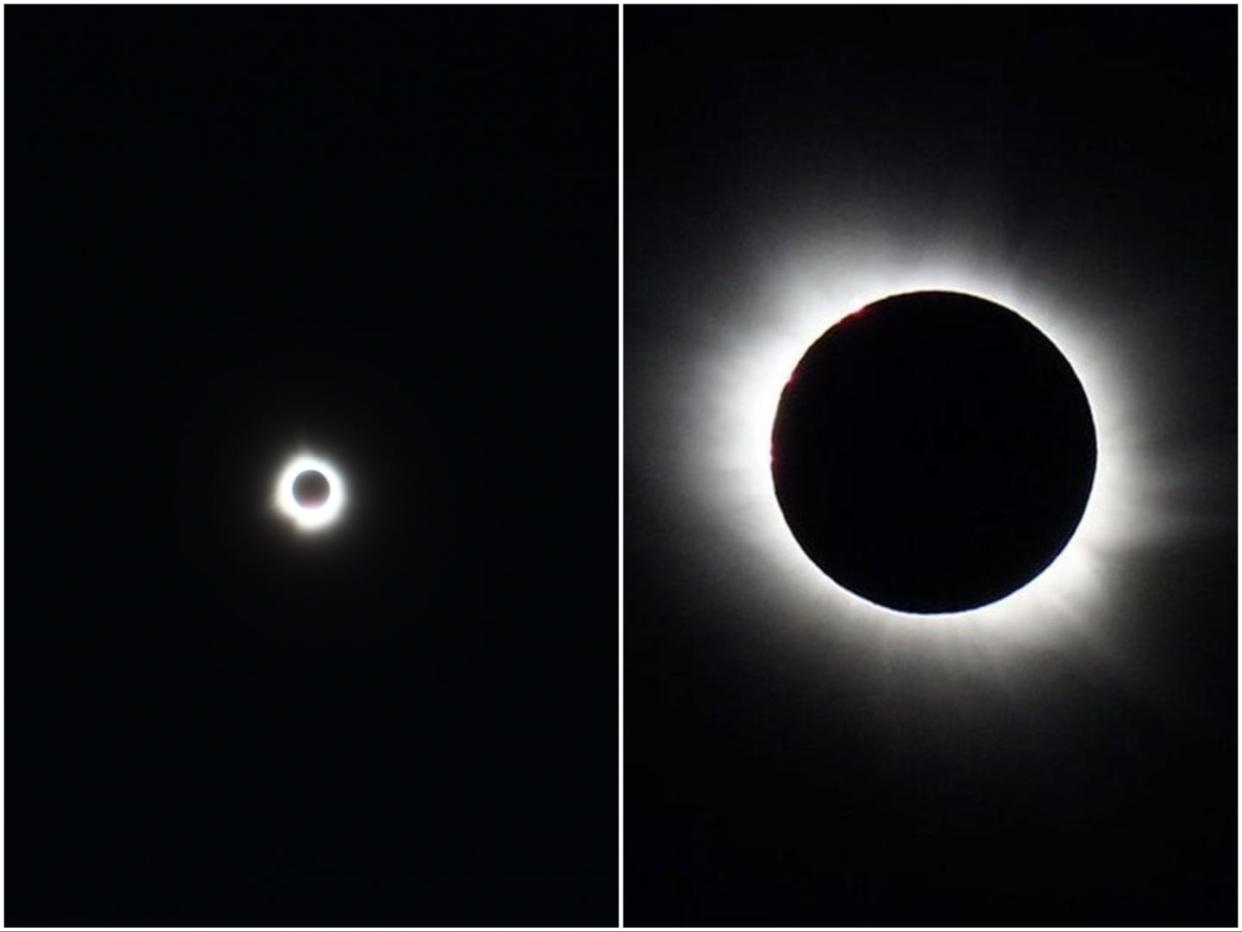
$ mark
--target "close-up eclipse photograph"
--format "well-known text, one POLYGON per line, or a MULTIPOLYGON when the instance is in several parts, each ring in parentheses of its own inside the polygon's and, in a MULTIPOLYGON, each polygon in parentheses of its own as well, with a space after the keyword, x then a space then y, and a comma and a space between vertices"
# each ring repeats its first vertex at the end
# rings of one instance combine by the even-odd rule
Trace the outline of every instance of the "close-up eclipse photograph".
POLYGON ((1237 11, 1235 6, 627 6, 624 28, 624 921, 644 927, 1237 926, 1237 11))
POLYGON ((17 5, 5 7, 7 482, 5 927, 609 927, 618 923, 618 368, 618 14, 612 6, 17 5))

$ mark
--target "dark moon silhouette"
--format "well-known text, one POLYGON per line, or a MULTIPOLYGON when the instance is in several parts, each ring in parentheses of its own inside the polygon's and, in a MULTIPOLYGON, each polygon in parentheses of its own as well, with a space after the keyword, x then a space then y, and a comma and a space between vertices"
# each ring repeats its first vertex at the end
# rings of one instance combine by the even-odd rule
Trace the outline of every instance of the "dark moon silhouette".
POLYGON ((1040 574, 1064 547, 1082 518, 1096 466, 1096 437, 1088 399, 1068 361, 1039 330, 1013 311, 975 296, 946 292, 919 292, 885 298, 846 318, 821 336, 802 357, 781 397, 773 429, 772 468, 776 494, 788 525, 806 554, 832 579, 866 600, 909 613, 938 613, 967 610, 1001 599, 1040 574))
POLYGON ((329 496, 330 488, 327 478, 320 472, 316 470, 305 470, 298 474, 293 481, 293 496, 298 505, 305 507, 317 507, 323 504, 329 496))

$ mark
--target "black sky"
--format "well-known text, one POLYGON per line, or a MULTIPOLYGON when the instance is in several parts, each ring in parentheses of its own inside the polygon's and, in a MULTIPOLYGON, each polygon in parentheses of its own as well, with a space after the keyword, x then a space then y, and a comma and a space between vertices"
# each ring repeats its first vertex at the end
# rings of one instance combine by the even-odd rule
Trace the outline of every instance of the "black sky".
MULTIPOLYGON (((625 920, 636 925, 1231 925, 1236 924, 1236 10, 1231 7, 803 7, 628 7, 625 22, 625 823, 625 920), (1104 352, 1103 363, 1128 374, 1129 393, 1091 403, 1117 405, 1152 452, 1136 487, 1164 489, 1145 501, 1176 519, 1151 539, 1138 520, 1106 558, 1105 597, 1081 602, 1072 637, 1048 636, 1019 651, 1004 637, 937 654, 930 629, 870 635, 820 607, 738 536, 750 518, 712 487, 724 480, 714 390, 745 394, 728 366, 764 348, 764 315, 779 329, 782 308, 752 306, 784 254, 826 243, 825 267, 885 238, 947 253, 964 243, 963 269, 979 254, 1005 257, 998 269, 1049 295, 1094 295, 1064 309, 1073 328, 1129 334, 1104 352)), ((1043 616, 1012 620, 1032 631, 1053 631, 1043 616)))
POLYGON ((7 917, 10 925, 608 925, 616 921, 616 556, 617 12, 612 8, 60 7, 6 9, 7 196, 7 917), (303 446, 331 460, 350 482, 350 504, 339 527, 311 541, 267 513, 283 461, 303 446))

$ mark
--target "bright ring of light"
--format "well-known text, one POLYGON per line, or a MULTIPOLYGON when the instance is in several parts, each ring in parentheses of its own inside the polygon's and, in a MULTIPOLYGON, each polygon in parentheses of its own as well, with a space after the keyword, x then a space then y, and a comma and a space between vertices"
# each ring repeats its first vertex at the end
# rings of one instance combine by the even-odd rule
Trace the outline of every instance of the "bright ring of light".
POLYGON ((1091 565, 1094 548, 1102 535, 1101 524, 1112 525, 1119 486, 1114 474, 1128 466, 1117 454, 1106 404, 1111 394, 1099 382, 1100 368, 1082 364, 1081 346, 1064 346, 1075 341, 1046 313, 1040 313, 1038 302, 1024 295, 1013 295, 1001 286, 982 288, 957 276, 939 275, 907 284, 896 271, 880 277, 872 288, 851 299, 819 302, 805 296, 800 303, 802 335, 779 344, 774 340, 767 342, 764 368, 750 379, 741 380, 733 396, 748 428, 737 432, 737 439, 746 438, 752 496, 764 499, 765 536, 780 543, 776 548, 790 572, 802 580, 805 588, 828 586, 837 594, 835 601, 867 614, 894 620, 927 618, 877 606, 842 588, 811 563, 796 544, 777 507, 770 472, 770 433, 780 392, 805 348, 844 316, 893 293, 923 290, 951 290, 1026 310, 1047 337, 1050 331, 1067 340, 1056 341, 1064 354, 1080 364, 1074 368, 1082 380, 1096 417, 1103 419, 1105 430, 1097 435, 1100 445, 1096 482, 1084 516, 1073 537, 1054 562, 1034 579, 999 601, 962 612, 937 614, 936 619, 1011 620, 1016 616, 1047 618, 1051 607, 1047 598, 1083 591, 1089 578, 1099 574, 1091 565))
POLYGON ((685 392, 697 402, 678 438, 690 478, 682 491, 701 503, 712 524, 711 532, 744 544, 757 579, 779 580, 785 616, 821 623, 825 619, 877 622, 864 628, 883 640, 899 631, 912 636, 980 637, 991 649, 1001 641, 1039 641, 1096 619, 1118 588, 1128 555, 1152 541, 1167 538, 1173 516, 1153 477, 1178 478, 1158 465, 1140 415, 1151 387, 1130 378, 1129 365, 1139 365, 1124 336, 1091 327, 1092 317, 1067 313, 1067 296, 1034 292, 963 249, 952 261, 912 260, 895 248, 862 242, 833 249, 821 243, 809 260, 795 251, 788 262, 769 262, 765 282, 742 297, 725 298, 716 319, 728 321, 697 349, 696 383, 685 392), (771 484, 770 430, 782 389, 805 349, 841 317, 890 294, 938 289, 978 295, 1014 309, 1036 326, 1066 355, 1084 386, 1096 420, 1098 451, 1096 482, 1076 533, 1057 559, 1034 580, 1002 600, 967 612, 936 615, 937 622, 876 606, 839 587, 804 556, 782 516, 771 484))
POLYGON ((277 510, 292 521, 300 531, 317 531, 334 523, 342 512, 346 497, 344 484, 338 471, 329 463, 318 457, 303 453, 294 457, 282 470, 276 485, 274 503, 277 510), (329 487, 328 497, 321 505, 309 507, 298 504, 293 491, 294 481, 298 475, 307 470, 319 471, 327 480, 329 487))

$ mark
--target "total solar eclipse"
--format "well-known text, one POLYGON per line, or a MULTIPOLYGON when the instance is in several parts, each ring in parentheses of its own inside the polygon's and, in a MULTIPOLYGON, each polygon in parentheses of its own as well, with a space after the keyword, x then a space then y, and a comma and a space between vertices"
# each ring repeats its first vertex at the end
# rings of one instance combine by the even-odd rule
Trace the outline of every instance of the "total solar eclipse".
POLYGON ((1018 313, 980 297, 956 292, 926 291, 890 296, 846 317, 822 335, 802 356, 781 396, 772 433, 772 475, 781 512, 804 553, 829 577, 861 598, 898 611, 928 614, 965 611, 1002 599, 1039 575, 1058 555, 1074 533, 1086 507, 1096 468, 1096 434, 1088 399, 1072 367, 1055 345, 1018 313))
POLYGON ((319 531, 334 524, 342 513, 346 498, 345 484, 340 473, 325 459, 308 453, 302 453, 290 459, 281 470, 277 479, 274 497, 274 505, 278 513, 289 519, 298 530, 306 532, 319 531))

